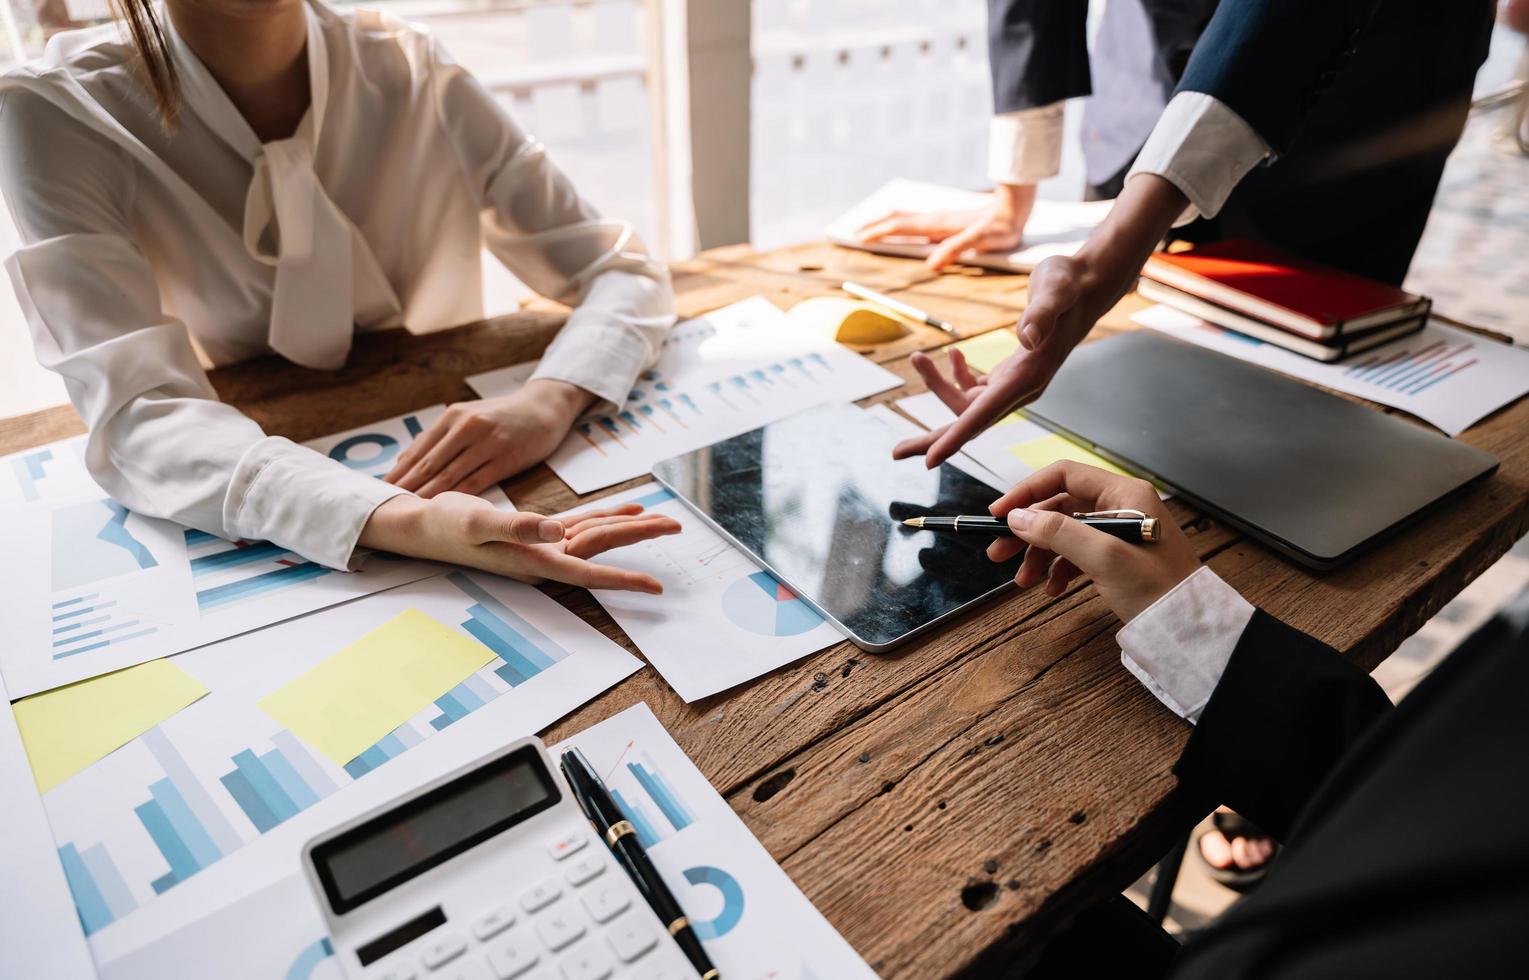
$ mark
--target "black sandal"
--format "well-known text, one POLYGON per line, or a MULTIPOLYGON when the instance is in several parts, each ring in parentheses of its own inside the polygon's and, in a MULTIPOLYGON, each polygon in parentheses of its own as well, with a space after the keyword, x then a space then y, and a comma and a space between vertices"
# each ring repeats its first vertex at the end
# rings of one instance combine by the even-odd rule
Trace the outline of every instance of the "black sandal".
MULTIPOLYGON (((1251 868, 1219 868, 1212 865, 1205 857, 1199 841, 1210 831, 1201 833, 1196 839, 1194 851, 1213 881, 1239 893, 1245 893, 1262 881, 1279 848, 1278 843, 1269 860, 1251 868)), ((1218 810, 1212 814, 1213 827, 1229 842, 1238 837, 1269 837, 1256 824, 1233 812, 1218 810)))

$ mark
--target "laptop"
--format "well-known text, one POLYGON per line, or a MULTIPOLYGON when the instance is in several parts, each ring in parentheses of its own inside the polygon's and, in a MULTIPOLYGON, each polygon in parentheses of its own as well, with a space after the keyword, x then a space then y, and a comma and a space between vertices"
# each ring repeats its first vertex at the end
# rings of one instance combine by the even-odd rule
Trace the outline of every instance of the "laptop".
POLYGON ((1080 346, 1067 360, 1041 398, 1025 409, 1030 418, 1154 482, 1309 568, 1324 570, 1339 566, 1417 519, 1425 510, 1495 471, 1500 462, 1489 453, 1263 368, 1144 329, 1080 346))

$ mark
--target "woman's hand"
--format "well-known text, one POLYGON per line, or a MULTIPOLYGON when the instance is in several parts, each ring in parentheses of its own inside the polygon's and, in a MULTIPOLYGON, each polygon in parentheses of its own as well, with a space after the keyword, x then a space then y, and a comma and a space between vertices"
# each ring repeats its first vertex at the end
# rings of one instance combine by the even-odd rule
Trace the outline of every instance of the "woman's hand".
MULTIPOLYGON (((1096 323, 1133 285, 1144 262, 1188 201, 1174 185, 1156 175, 1140 174, 1131 179, 1105 219, 1075 256, 1055 256, 1042 261, 1030 277, 1028 303, 1016 327, 1022 349, 999 364, 961 410, 941 396, 959 415, 956 421, 935 431, 899 443, 894 449, 895 459, 925 453, 931 468, 947 460, 974 436, 1015 409, 1040 396, 1065 359, 1096 323)), ((932 362, 921 364, 915 359, 915 365, 933 390, 938 370, 932 362)))
POLYGON ((397 495, 377 507, 364 527, 358 544, 363 547, 475 568, 534 584, 548 580, 594 589, 615 589, 662 594, 662 583, 648 574, 593 563, 589 559, 603 552, 680 531, 680 524, 668 516, 643 514, 641 506, 634 504, 576 514, 565 522, 530 513, 500 511, 478 496, 448 491, 428 501, 412 495, 397 495))
POLYGON ((544 460, 561 443, 574 422, 594 399, 588 392, 565 382, 536 378, 509 396, 455 404, 434 424, 407 447, 383 479, 426 499, 447 491, 476 494, 544 460))
POLYGON ((1099 593, 1123 623, 1130 621, 1200 567, 1200 560, 1186 536, 1169 515, 1151 484, 1074 461, 1054 463, 1021 482, 989 508, 994 517, 1006 517, 1017 538, 999 539, 989 546, 988 557, 1002 563, 1025 551, 1015 582, 1024 589, 1044 582, 1047 595, 1057 597, 1080 572, 1092 578, 1099 593), (1072 513, 1133 508, 1158 519, 1159 541, 1143 544, 1128 543, 1071 518, 1072 513))
POLYGON ((1008 252, 1017 249, 1022 241, 1024 227, 1034 206, 1037 188, 1033 185, 1000 185, 994 190, 992 204, 974 211, 922 212, 894 212, 858 228, 855 238, 860 242, 873 243, 889 238, 919 238, 938 245, 925 260, 931 270, 940 270, 955 262, 968 250, 983 252, 1008 252))

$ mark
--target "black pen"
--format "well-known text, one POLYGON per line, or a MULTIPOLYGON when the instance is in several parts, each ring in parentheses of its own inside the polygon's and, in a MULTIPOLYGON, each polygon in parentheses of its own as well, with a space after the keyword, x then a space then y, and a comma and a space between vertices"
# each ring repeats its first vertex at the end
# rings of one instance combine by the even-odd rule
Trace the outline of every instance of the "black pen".
MULTIPOLYGON (((1089 513, 1075 513, 1070 516, 1084 524, 1131 543, 1151 543, 1158 540, 1158 519, 1146 516, 1142 511, 1118 510, 1089 513)), ((987 515, 961 515, 957 516, 925 516, 903 520, 905 526, 934 532, 980 535, 991 537, 1015 536, 1005 520, 987 515)))
POLYGON ((562 754, 560 766, 580 807, 628 874, 703 980, 718 980, 720 973, 710 961, 685 914, 657 871, 637 838, 635 829, 611 796, 606 786, 579 749, 573 747, 562 754))

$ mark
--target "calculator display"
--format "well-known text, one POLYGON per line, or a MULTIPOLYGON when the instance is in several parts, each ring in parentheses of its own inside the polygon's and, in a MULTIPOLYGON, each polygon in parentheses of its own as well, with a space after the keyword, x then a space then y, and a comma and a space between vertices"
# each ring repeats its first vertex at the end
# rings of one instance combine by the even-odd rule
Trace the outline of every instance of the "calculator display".
POLYGON ((560 793, 535 748, 529 746, 502 757, 415 798, 320 845, 311 852, 314 865, 334 914, 346 913, 559 802, 560 793))

